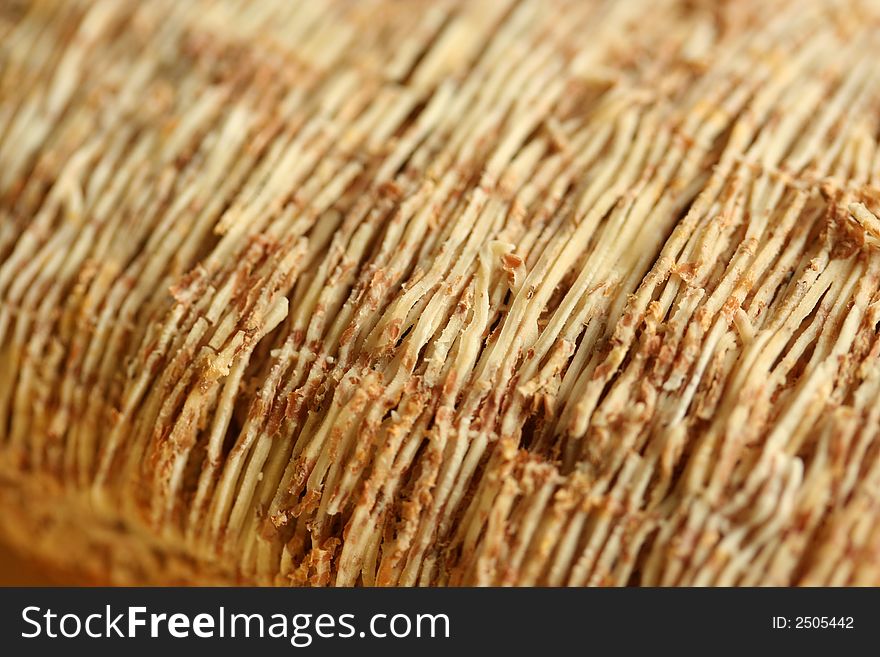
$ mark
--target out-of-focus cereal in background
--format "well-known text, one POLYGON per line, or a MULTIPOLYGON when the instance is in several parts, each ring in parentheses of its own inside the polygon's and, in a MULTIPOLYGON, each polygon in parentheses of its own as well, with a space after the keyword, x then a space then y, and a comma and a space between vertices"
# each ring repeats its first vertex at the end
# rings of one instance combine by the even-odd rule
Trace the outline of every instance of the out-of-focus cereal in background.
POLYGON ((69 585, 74 583, 57 578, 48 572, 39 564, 23 558, 17 553, 11 550, 0 542, 0 586, 60 586, 69 585))

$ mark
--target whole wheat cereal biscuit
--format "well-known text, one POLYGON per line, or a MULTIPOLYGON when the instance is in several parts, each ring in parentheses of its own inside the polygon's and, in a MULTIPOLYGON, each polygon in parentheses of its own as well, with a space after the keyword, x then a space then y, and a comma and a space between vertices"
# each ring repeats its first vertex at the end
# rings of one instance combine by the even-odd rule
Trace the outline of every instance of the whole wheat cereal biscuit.
POLYGON ((880 3, 875 0, 584 1, 84 0, 0 1, 0 530, 8 542, 53 568, 104 584, 223 583, 298 585, 880 585, 880 3))

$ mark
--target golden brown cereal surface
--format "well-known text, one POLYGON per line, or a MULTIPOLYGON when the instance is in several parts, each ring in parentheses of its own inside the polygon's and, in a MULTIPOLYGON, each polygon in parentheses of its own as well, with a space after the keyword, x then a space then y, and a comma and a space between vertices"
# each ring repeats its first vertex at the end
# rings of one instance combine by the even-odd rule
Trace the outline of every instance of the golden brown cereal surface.
POLYGON ((234 583, 296 585, 879 585, 880 576, 880 2, 874 0, 446 0, 432 1, 202 0, 0 0, 0 533, 20 549, 63 571, 110 583, 234 583))

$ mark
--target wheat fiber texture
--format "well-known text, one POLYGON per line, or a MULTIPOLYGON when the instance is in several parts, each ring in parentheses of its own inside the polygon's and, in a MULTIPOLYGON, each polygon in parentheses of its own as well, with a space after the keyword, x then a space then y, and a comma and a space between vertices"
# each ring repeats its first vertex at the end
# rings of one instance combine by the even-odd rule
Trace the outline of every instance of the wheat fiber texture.
POLYGON ((42 561, 110 583, 224 583, 302 585, 880 585, 880 1, 411 1, 1 0, 0 25, 0 525, 8 541, 42 561))

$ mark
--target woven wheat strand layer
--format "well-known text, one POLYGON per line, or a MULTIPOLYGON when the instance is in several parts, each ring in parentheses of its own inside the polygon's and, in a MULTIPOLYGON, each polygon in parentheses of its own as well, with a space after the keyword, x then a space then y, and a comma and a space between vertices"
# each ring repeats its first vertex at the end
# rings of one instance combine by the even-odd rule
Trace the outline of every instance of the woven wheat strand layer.
POLYGON ((44 0, 0 3, 0 520, 5 539, 55 567, 113 583, 239 583, 317 585, 880 585, 880 2, 487 1, 411 2, 44 0))

